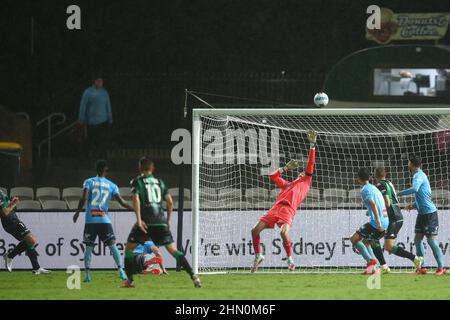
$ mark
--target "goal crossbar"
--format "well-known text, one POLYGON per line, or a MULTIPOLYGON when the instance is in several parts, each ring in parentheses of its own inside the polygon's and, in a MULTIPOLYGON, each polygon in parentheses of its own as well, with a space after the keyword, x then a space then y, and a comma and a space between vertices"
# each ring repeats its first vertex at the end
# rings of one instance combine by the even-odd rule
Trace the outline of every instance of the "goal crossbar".
POLYGON ((225 109, 193 109, 193 119, 203 116, 247 116, 251 115, 280 116, 299 116, 303 115, 324 116, 336 116, 381 115, 379 114, 388 115, 450 115, 450 104, 446 107, 432 108, 350 108, 334 109, 326 108, 322 109, 318 108, 302 108, 267 109, 263 108, 247 109, 223 108, 225 109))

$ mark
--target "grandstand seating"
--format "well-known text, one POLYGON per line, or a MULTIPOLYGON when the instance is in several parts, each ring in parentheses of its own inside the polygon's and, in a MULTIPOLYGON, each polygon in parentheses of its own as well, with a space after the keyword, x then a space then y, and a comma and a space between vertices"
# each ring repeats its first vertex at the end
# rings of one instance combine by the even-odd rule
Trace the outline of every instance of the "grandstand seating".
POLYGON ((42 208, 44 211, 49 210, 49 211, 56 210, 64 211, 68 209, 67 204, 65 201, 61 200, 43 200, 45 201, 41 201, 42 205, 42 208))
POLYGON ((264 188, 257 187, 255 188, 247 188, 245 191, 245 196, 247 200, 248 201, 252 202, 255 200, 264 201, 269 199, 269 190, 268 190, 264 188))
POLYGON ((68 188, 64 188, 62 192, 62 199, 68 202, 74 201, 78 202, 78 201, 82 195, 83 189, 79 187, 70 187, 68 188))
POLYGON ((36 189, 36 199, 39 200, 43 201, 48 200, 60 200, 60 191, 58 188, 52 187, 42 187, 36 189))
POLYGON ((305 200, 306 202, 310 202, 312 203, 320 201, 321 197, 320 192, 320 190, 312 188, 311 188, 308 193, 305 200))
POLYGON ((414 196, 412 195, 407 195, 409 196, 404 196, 399 198, 399 202, 401 206, 405 206, 409 204, 412 204, 414 200, 414 196))
MULTIPOLYGON (((190 201, 184 201, 184 209, 192 210, 190 209, 192 209, 192 202, 190 201)), ((177 207, 178 209, 178 206, 177 207)))
POLYGON ((69 210, 73 211, 77 210, 79 201, 75 200, 71 200, 73 201, 66 201, 67 205, 69 210))
POLYGON ((126 210, 125 208, 120 205, 117 201, 110 201, 109 204, 109 210, 113 211, 118 210, 126 210))
POLYGON ((325 189, 323 193, 323 198, 326 202, 327 201, 335 203, 342 203, 346 201, 347 199, 347 191, 343 189, 332 188, 330 189, 325 189))
POLYGON ((131 189, 130 187, 120 187, 119 190, 119 192, 122 198, 127 201, 131 201, 132 198, 131 189))
POLYGON ((199 191, 199 196, 200 200, 211 201, 216 201, 217 199, 217 190, 213 188, 200 188, 199 191))
MULTIPOLYGON (((170 188, 169 187, 168 192, 172 197, 172 198, 174 201, 178 201, 179 197, 179 188, 170 188)), ((183 199, 186 200, 191 200, 191 194, 190 189, 184 188, 183 193, 183 199)))
POLYGON ((272 201, 260 201, 255 204, 255 208, 257 209, 261 209, 268 210, 273 206, 274 202, 272 201))
MULTIPOLYGON (((231 188, 223 188, 218 190, 213 188, 201 188, 199 196, 202 208, 248 209, 267 210, 271 208, 279 192, 279 188, 270 190, 259 187, 243 189, 231 188)), ((72 187, 62 189, 51 187, 42 187, 34 189, 27 187, 18 187, 10 189, 9 197, 16 196, 21 200, 17 207, 19 211, 49 211, 56 210, 63 211, 67 210, 76 211, 82 192, 82 188, 72 187)), ((299 209, 336 208, 364 208, 360 196, 360 188, 348 190, 336 188, 320 190, 316 188, 311 188, 305 200, 299 209)), ((450 204, 450 190, 444 189, 432 189, 433 199, 439 208, 448 208, 450 204)), ((191 191, 185 187, 184 192, 184 209, 191 210, 192 206, 191 191)), ((178 193, 178 188, 170 188, 169 192, 174 200, 174 210, 178 209, 179 200, 178 193)), ((130 187, 121 187, 120 191, 123 198, 127 201, 131 200, 130 187)), ((117 201, 111 201, 109 207, 111 211, 126 210, 117 201)), ((399 198, 402 207, 413 202, 414 196, 408 196, 399 198)), ((1 188, 7 195, 8 189, 1 188)))
POLYGON ((349 190, 348 195, 348 201, 354 203, 358 203, 362 201, 361 199, 360 192, 360 188, 354 188, 356 189, 349 190))
POLYGON ((24 200, 34 200, 34 191, 32 188, 28 187, 15 187, 10 190, 10 197, 19 197, 19 199, 24 200))
POLYGON ((225 188, 218 190, 218 198, 222 200, 233 201, 240 201, 242 197, 242 191, 241 189, 233 188, 225 188))
POLYGON ((434 189, 436 190, 432 190, 432 197, 437 206, 446 206, 450 204, 450 192, 449 190, 441 189, 434 189))
POLYGON ((41 203, 39 201, 33 200, 23 200, 18 203, 17 208, 18 211, 41 211, 42 209, 41 203))

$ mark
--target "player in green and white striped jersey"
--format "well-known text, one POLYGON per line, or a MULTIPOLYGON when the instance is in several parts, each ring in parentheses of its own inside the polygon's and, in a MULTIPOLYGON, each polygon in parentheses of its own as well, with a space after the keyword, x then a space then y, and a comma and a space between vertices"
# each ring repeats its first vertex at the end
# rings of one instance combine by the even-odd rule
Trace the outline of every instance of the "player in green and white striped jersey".
MULTIPOLYGON (((201 288, 201 283, 200 278, 193 271, 183 252, 177 248, 170 230, 170 223, 173 206, 173 201, 163 181, 153 175, 154 167, 153 161, 146 157, 142 157, 139 162, 140 175, 131 181, 131 189, 133 197, 133 205, 137 220, 130 233, 127 242, 125 250, 125 268, 128 278, 121 286, 126 288, 133 287, 133 274, 136 274, 136 254, 133 252, 138 245, 150 240, 154 242, 156 246, 164 246, 167 250, 181 265, 184 270, 188 273, 196 288, 201 288), (167 205, 167 216, 166 218, 162 205, 164 200, 167 205)), ((161 257, 155 257, 152 261, 148 261, 147 264, 157 264, 162 263, 161 257)))
MULTIPOLYGON (((411 260, 417 269, 421 269, 420 268, 424 258, 416 256, 414 254, 400 247, 395 244, 397 236, 403 224, 403 217, 396 192, 394 186, 390 180, 386 179, 386 172, 384 167, 376 167, 374 175, 377 182, 377 187, 383 195, 388 214, 389 222, 389 226, 386 232, 384 244, 384 248, 391 254, 411 260)), ((380 243, 377 241, 372 246, 373 251, 382 268, 381 269, 383 273, 388 273, 390 270, 386 263, 380 243)))

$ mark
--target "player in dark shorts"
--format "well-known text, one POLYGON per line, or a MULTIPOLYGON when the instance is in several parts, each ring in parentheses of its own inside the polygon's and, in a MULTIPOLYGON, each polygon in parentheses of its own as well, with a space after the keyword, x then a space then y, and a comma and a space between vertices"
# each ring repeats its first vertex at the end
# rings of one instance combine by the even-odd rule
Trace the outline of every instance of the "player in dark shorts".
POLYGON ((181 265, 190 276, 196 288, 201 288, 201 283, 199 277, 193 271, 183 252, 177 249, 170 230, 170 220, 173 208, 173 201, 163 181, 153 176, 154 166, 153 162, 147 157, 142 157, 139 162, 139 168, 141 175, 131 181, 131 186, 133 198, 133 205, 137 220, 130 233, 127 242, 125 250, 125 270, 127 274, 128 280, 125 280, 122 286, 126 288, 134 286, 133 281, 133 275, 138 272, 136 266, 140 263, 136 261, 137 255, 133 252, 138 244, 143 244, 148 240, 153 241, 156 246, 164 246, 167 250, 181 265), (167 218, 165 215, 162 205, 163 200, 167 202, 167 218))
POLYGON ((122 260, 120 252, 116 244, 116 240, 109 211, 109 203, 111 199, 117 200, 122 206, 132 211, 133 207, 121 197, 117 185, 106 178, 109 169, 106 160, 98 160, 96 166, 97 176, 85 180, 83 184, 83 192, 78 204, 77 212, 72 217, 75 224, 81 212, 86 204, 85 215, 85 225, 83 235, 83 242, 85 245, 84 255, 85 277, 85 282, 92 282, 91 271, 91 262, 97 236, 105 245, 108 246, 116 264, 118 269, 120 279, 124 280, 127 278, 122 266, 122 260))
MULTIPOLYGON (((437 239, 439 228, 439 220, 437 208, 433 201, 430 183, 428 177, 422 169, 422 159, 418 156, 413 154, 409 156, 408 167, 413 176, 412 186, 397 193, 398 197, 415 194, 415 201, 411 204, 405 207, 406 210, 417 209, 417 215, 415 229, 415 237, 414 241, 417 255, 423 258, 425 251, 423 240, 425 236, 429 246, 438 265, 438 269, 434 274, 440 276, 446 274, 447 270, 444 265, 443 253, 437 239)), ((415 269, 417 274, 427 274, 427 269, 423 267, 415 269)))
POLYGON ((373 185, 369 183, 370 175, 369 169, 365 168, 359 168, 356 178, 361 187, 360 194, 369 218, 369 222, 360 227, 350 238, 352 244, 355 251, 361 255, 367 263, 365 270, 362 274, 373 274, 377 271, 376 266, 378 262, 373 254, 371 246, 375 242, 379 240, 384 236, 389 224, 386 207, 381 192, 373 185))
POLYGON ((12 272, 12 262, 15 257, 21 253, 26 252, 26 254, 29 258, 32 265, 32 272, 35 274, 47 274, 52 271, 42 268, 39 264, 38 259, 38 255, 36 251, 37 242, 36 238, 20 219, 18 217, 15 211, 16 207, 20 200, 16 197, 11 199, 4 193, 0 189, 0 216, 2 225, 5 231, 12 235, 19 242, 13 250, 3 256, 5 267, 9 272, 12 272))
MULTIPOLYGON (((387 180, 385 168, 379 167, 375 169, 374 176, 377 182, 377 188, 379 189, 383 196, 387 210, 389 221, 389 226, 386 232, 384 244, 384 248, 391 254, 411 260, 415 264, 416 269, 420 268, 423 261, 423 258, 417 256, 401 247, 396 246, 395 244, 397 236, 403 224, 403 217, 395 189, 391 181, 387 180)), ((389 273, 390 269, 386 263, 381 246, 379 241, 377 241, 372 244, 372 248, 375 255, 381 266, 382 273, 389 273)))

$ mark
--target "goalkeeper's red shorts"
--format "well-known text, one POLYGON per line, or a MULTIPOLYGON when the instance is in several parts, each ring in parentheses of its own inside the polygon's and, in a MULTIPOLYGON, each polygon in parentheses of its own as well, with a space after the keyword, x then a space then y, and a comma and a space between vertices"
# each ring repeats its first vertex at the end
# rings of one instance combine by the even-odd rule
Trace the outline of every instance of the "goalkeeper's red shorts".
POLYGON ((291 225, 293 221, 295 214, 295 210, 290 207, 289 205, 277 204, 268 211, 264 216, 260 218, 260 221, 266 224, 270 228, 274 228, 275 224, 281 228, 282 225, 285 224, 291 225))

